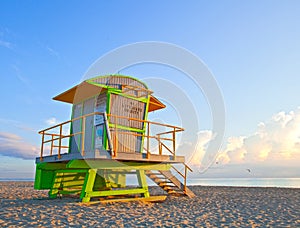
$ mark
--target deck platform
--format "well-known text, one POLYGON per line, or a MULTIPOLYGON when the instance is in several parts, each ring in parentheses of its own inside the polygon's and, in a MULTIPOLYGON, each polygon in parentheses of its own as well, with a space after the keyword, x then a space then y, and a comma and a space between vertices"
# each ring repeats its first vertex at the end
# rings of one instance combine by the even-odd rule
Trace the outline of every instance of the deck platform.
POLYGON ((61 154, 59 159, 58 155, 45 156, 41 158, 39 157, 36 158, 36 163, 47 162, 64 162, 77 159, 85 159, 106 160, 112 160, 127 161, 156 162, 177 163, 184 163, 184 156, 162 155, 154 154, 150 154, 148 158, 146 153, 136 153, 122 152, 118 152, 117 156, 112 158, 111 157, 107 151, 107 156, 98 156, 86 154, 87 155, 83 156, 79 153, 75 154, 73 153, 69 153, 61 154))

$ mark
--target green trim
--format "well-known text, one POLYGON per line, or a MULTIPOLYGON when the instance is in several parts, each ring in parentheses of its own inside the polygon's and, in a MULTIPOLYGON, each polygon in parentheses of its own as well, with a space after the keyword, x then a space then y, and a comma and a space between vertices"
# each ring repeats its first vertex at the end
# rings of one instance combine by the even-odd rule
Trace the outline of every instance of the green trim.
MULTIPOLYGON (((77 134, 79 135, 75 135, 79 138, 79 143, 77 143, 77 148, 80 154, 81 152, 82 136, 82 134, 77 134)), ((84 106, 84 101, 86 100, 82 101, 81 105, 82 103, 82 106, 80 116, 84 115, 83 114, 84 106)), ((80 118, 80 132, 82 132, 82 118, 80 118)), ((75 137, 75 141, 76 143, 76 139, 75 137)))
POLYGON ((122 91, 118 92, 120 91, 111 91, 112 94, 118 95, 128 98, 138 101, 145 103, 147 103, 148 99, 149 98, 141 97, 137 98, 139 97, 137 97, 122 93, 122 91))
MULTIPOLYGON (((94 151, 95 154, 95 114, 93 117, 92 137, 92 144, 91 148, 93 152, 94 151)), ((94 96, 94 105, 93 109, 95 113, 95 111, 97 101, 97 97, 100 95, 96 95, 98 96, 94 96)))
MULTIPOLYGON (((117 129, 126 130, 137 132, 142 133, 144 133, 144 130, 142 129, 132 128, 121 125, 116 124, 118 125, 116 125, 117 127, 117 129)), ((109 123, 109 126, 112 128, 114 128, 115 126, 115 124, 111 123, 109 123)))
MULTIPOLYGON (((148 111, 149 109, 150 97, 152 96, 148 95, 148 98, 145 111, 144 116, 144 120, 147 120, 148 118, 148 113, 149 115, 148 111)), ((141 154, 143 151, 145 138, 143 135, 141 145, 141 152, 140 150, 141 154)), ((148 123, 144 122, 143 130, 144 132, 143 131, 144 135, 146 131, 147 124, 148 123)), ((149 138, 148 139, 149 141, 149 138)))
MULTIPOLYGON (((73 133, 73 121, 71 121, 70 125, 70 135, 74 134, 73 133)), ((71 141, 72 135, 69 139, 69 144, 68 153, 70 153, 71 149, 71 145, 72 139, 71 141)), ((71 120, 73 119, 74 115, 74 105, 72 105, 72 107, 71 120)))
MULTIPOLYGON (((103 148, 106 150, 108 150, 108 143, 107 130, 105 125, 104 123, 103 138, 103 148)), ((106 108, 106 113, 109 113, 110 111, 110 93, 111 92, 107 91, 106 108)), ((109 121, 110 117, 107 117, 107 120, 109 124, 109 121)))

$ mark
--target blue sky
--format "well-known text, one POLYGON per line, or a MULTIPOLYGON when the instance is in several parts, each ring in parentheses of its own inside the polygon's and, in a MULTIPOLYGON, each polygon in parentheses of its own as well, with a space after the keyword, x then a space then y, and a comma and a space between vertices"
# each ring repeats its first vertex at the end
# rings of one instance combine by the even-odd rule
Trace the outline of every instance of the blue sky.
MULTIPOLYGON (((98 58, 107 52, 120 46, 139 41, 160 41, 173 43, 189 50, 201 58, 213 73, 222 91, 226 107, 226 133, 222 155, 219 160, 222 168, 214 167, 206 175, 221 177, 224 172, 231 177, 242 164, 257 168, 259 176, 271 176, 268 166, 278 168, 278 174, 282 170, 280 162, 284 157, 274 158, 283 151, 289 151, 289 155, 284 155, 285 165, 291 169, 285 176, 300 177, 300 172, 294 161, 299 162, 299 126, 300 68, 300 1, 190 1, 186 3, 178 1, 125 1, 0 1, 0 75, 1 79, 0 90, 1 101, 0 124, 1 139, 0 154, 0 178, 9 177, 32 178, 34 174, 34 161, 30 157, 38 150, 40 139, 37 131, 48 126, 46 121, 52 118, 62 121, 70 118, 70 105, 52 101, 52 97, 78 83, 89 66, 98 58), (253 147, 258 149, 261 160, 257 160, 250 156, 253 147), (18 152, 12 151, 11 142, 16 142, 18 152), (32 150, 28 154, 25 150, 32 150)), ((177 82, 181 76, 177 71, 156 66, 148 65, 128 69, 122 72, 142 79, 151 76, 162 76, 171 81, 177 82)), ((210 113, 204 97, 199 96, 201 103, 198 107, 201 117, 200 131, 203 136, 200 145, 199 151, 204 150, 209 139, 210 113)))

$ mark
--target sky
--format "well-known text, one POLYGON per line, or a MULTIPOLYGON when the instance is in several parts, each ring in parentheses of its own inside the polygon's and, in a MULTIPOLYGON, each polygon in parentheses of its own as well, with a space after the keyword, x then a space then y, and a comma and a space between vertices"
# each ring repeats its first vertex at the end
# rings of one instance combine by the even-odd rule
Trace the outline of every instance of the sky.
MULTIPOLYGON (((37 132, 56 123, 70 119, 70 105, 54 101, 52 97, 79 83, 90 65, 106 53, 121 46, 141 41, 155 41, 171 43, 184 48, 198 56, 206 65, 214 76, 222 93, 226 110, 226 130, 222 147, 212 165, 204 173, 196 172, 207 147, 213 137, 211 111, 204 94, 200 92, 185 80, 183 73, 170 68, 153 64, 143 64, 125 69, 120 72, 146 81, 150 78, 162 78, 174 83, 194 102, 199 122, 199 131, 195 142, 183 142, 190 164, 195 167, 194 177, 300 177, 300 104, 299 100, 300 94, 300 2, 295 0, 277 1, 254 1, 192 1, 186 2, 176 1, 22 1, 0 1, 0 97, 0 178, 33 178, 35 166, 34 158, 39 155, 40 137, 37 132), (191 143, 197 144, 197 149, 189 151, 191 143), (246 169, 251 169, 251 174, 246 169)), ((177 124, 180 118, 172 117, 170 109, 149 117, 177 124)))

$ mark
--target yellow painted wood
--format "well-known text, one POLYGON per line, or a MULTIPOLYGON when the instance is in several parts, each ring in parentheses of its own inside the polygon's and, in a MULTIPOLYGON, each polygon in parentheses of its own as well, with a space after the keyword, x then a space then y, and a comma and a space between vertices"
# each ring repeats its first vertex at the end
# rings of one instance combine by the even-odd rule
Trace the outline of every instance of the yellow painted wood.
POLYGON ((82 190, 85 192, 85 196, 82 198, 82 202, 89 202, 90 200, 90 195, 88 193, 92 192, 93 190, 95 180, 97 172, 97 169, 90 169, 88 175, 87 183, 86 184, 85 189, 82 190))
POLYGON ((148 186, 146 178, 145 171, 143 170, 137 170, 136 173, 137 171, 137 176, 138 182, 140 187, 144 189, 146 191, 143 194, 143 195, 145 198, 150 197, 149 191, 148 190, 148 186))
POLYGON ((84 203, 83 202, 79 203, 79 205, 83 205, 87 206, 101 203, 105 204, 106 203, 125 202, 135 201, 148 202, 160 202, 166 200, 167 196, 163 195, 159 195, 161 196, 151 196, 147 198, 127 198, 115 199, 111 199, 95 201, 84 203))

